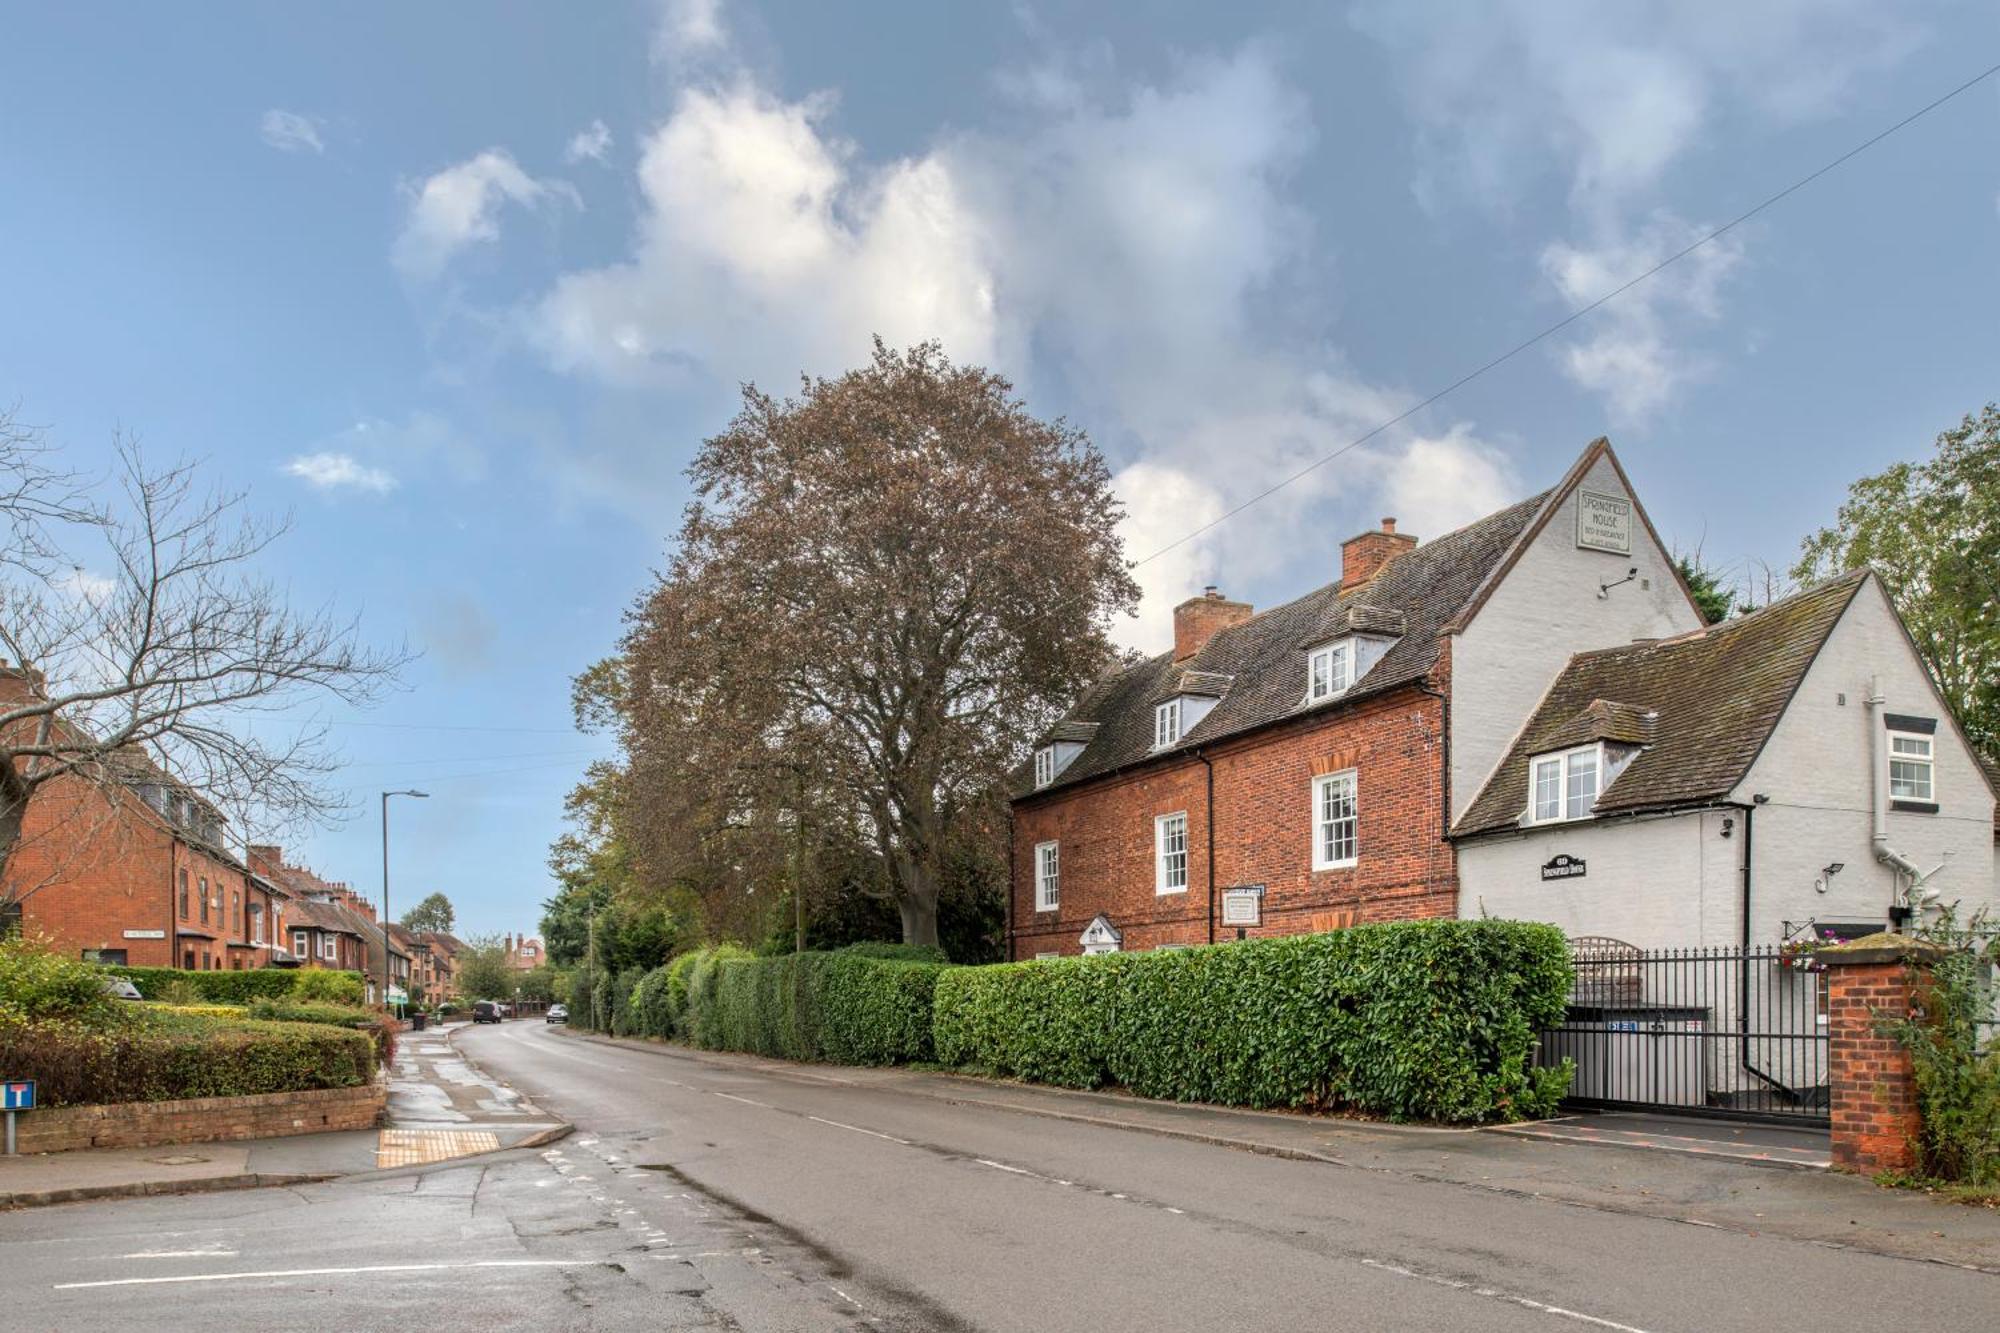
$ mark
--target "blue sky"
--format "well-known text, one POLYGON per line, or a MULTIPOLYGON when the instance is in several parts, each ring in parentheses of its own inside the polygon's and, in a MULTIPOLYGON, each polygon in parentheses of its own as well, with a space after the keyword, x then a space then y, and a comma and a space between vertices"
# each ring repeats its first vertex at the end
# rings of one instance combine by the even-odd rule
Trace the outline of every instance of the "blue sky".
MULTIPOLYGON (((1010 374, 1035 410, 1084 424, 1118 471, 1134 556, 1150 552, 1417 400, 2000 59, 2000 9, 1980 4, 1481 5, 850 6, 706 3, 263 6, 45 6, 14 14, 0 99, 0 396, 91 467, 123 427, 163 455, 190 453, 297 525, 272 570, 300 600, 355 609, 369 638, 422 649, 405 691, 367 715, 333 714, 355 796, 416 784, 434 799, 398 808, 394 907, 442 888, 471 932, 534 928, 563 793, 605 742, 570 730, 568 677, 610 649, 687 497, 678 472, 748 378, 771 387, 861 361, 872 332, 902 343, 929 336, 1010 374)), ((1170 605, 1208 582, 1265 605, 1333 577, 1339 540, 1387 513, 1428 537, 1551 482, 1594 435, 1611 435, 1665 536, 1735 570, 1786 564, 1856 475, 1908 455, 2000 390, 2000 78, 1978 88, 1550 341, 1141 572, 1149 598, 1126 641, 1159 647, 1170 605)), ((373 814, 297 846, 320 873, 380 889, 373 814)))

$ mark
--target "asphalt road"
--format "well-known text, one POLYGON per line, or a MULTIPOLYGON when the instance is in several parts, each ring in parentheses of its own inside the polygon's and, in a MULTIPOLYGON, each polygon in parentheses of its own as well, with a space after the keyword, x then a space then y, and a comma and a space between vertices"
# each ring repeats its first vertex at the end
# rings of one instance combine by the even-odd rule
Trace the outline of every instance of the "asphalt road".
POLYGON ((989 1330, 1332 1329, 1711 1330, 1942 1328, 1985 1325, 2000 1306, 2000 1278, 1953 1268, 1478 1190, 1399 1174, 1269 1158, 1219 1147, 924 1098, 843 1080, 839 1070, 718 1064, 666 1049, 635 1050, 580 1040, 530 1024, 512 1024, 460 1039, 473 1058, 640 1163, 658 1164, 768 1238, 820 1257, 823 1275, 871 1312, 906 1316, 916 1328, 989 1330))
POLYGON ((1278 1329, 1726 1330, 1984 1327, 2000 1304, 2000 1278, 1954 1268, 1475 1189, 1399 1173, 1277 1159, 1158 1136, 945 1102, 845 1078, 840 1070, 713 1062, 670 1050, 610 1047, 521 1022, 457 1035, 469 1056, 580 1127, 554 1148, 307 1188, 80 1204, 0 1215, 0 1329, 124 1330, 190 1324, 256 1329, 428 1329, 1049 1330, 1278 1329))

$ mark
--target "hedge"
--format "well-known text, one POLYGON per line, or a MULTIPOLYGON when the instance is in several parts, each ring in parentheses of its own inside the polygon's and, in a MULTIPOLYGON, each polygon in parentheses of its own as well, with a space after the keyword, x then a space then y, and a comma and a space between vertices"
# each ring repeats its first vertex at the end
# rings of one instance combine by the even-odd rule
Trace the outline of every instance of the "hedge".
POLYGON ((820 1060, 851 1064, 890 1064, 932 1060, 932 1004, 937 978, 949 968, 939 963, 879 959, 858 951, 843 950, 761 958, 710 956, 690 965, 685 1027, 695 1042, 705 1047, 802 1060, 820 1060))
POLYGON ((304 991, 315 999, 360 1001, 364 993, 360 973, 327 969, 262 968, 241 970, 197 970, 112 966, 105 971, 131 979, 145 999, 154 999, 175 982, 185 983, 204 1003, 245 1004, 260 998, 285 998, 304 991))
POLYGON ((1569 1069, 1537 1069, 1531 1065, 1539 1030, 1561 1020, 1571 980, 1566 942, 1556 927, 1504 921, 1431 921, 1364 926, 1327 934, 1278 938, 1181 950, 949 970, 937 983, 935 1037, 939 1060, 1076 1088, 1118 1082, 1147 1097, 1259 1107, 1344 1108, 1401 1120, 1473 1122, 1544 1114, 1568 1085, 1569 1069))
POLYGON ((190 1014, 141 1011, 104 1028, 66 1021, 30 1022, 15 1016, 0 1016, 0 1065, 10 1076, 36 1079, 39 1104, 50 1107, 245 1095, 365 1085, 375 1077, 375 1054, 364 1034, 322 1025, 231 1021, 190 1014))
POLYGON ((315 1023, 361 1031, 368 1036, 375 1047, 379 1062, 384 1065, 394 1064, 397 1027, 375 1012, 358 1006, 324 1003, 263 999, 252 1002, 247 1015, 252 1020, 282 1023, 315 1023))

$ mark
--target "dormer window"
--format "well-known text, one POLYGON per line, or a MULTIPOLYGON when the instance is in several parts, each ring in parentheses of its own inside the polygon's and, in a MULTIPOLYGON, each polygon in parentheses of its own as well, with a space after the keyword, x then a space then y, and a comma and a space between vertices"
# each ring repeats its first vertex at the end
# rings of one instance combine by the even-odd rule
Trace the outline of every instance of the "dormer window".
POLYGON ((1591 744, 1556 754, 1538 756, 1531 760, 1531 800, 1529 819, 1530 823, 1547 823, 1586 818, 1590 815, 1602 787, 1600 780, 1603 768, 1601 745, 1591 744))
POLYGON ((1154 749, 1160 749, 1176 743, 1182 734, 1182 722, 1181 699, 1177 697, 1156 705, 1155 714, 1155 730, 1154 749))
POLYGON ((1053 780, 1056 772, 1056 754, 1054 745, 1040 747, 1036 752, 1034 768, 1034 783, 1037 788, 1048 786, 1053 780))
POLYGON ((1350 641, 1345 640, 1314 649, 1309 654, 1308 688, 1307 703, 1317 702, 1334 697, 1349 688, 1353 681, 1353 646, 1350 641))

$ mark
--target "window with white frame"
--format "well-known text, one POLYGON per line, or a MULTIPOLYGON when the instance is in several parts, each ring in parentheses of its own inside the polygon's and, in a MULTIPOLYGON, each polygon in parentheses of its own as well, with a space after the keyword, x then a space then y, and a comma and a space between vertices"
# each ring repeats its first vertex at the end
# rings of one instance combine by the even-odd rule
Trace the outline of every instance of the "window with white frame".
POLYGON ((1592 744, 1560 753, 1536 757, 1531 762, 1531 787, 1530 822, 1539 823, 1579 819, 1589 817, 1600 790, 1601 755, 1599 746, 1592 744))
POLYGON ((309 956, 308 932, 301 930, 292 932, 292 953, 301 958, 309 956))
POLYGON ((1044 746, 1036 751, 1034 762, 1034 783, 1037 788, 1046 786, 1053 781, 1056 770, 1056 755, 1054 746, 1044 746))
POLYGON ((322 934, 320 941, 321 947, 321 958, 329 960, 336 958, 337 952, 337 942, 336 937, 330 934, 322 934))
POLYGON ((1934 739, 1932 735, 1891 730, 1888 735, 1889 747, 1889 789, 1891 798, 1900 801, 1935 802, 1934 763, 1934 739))
POLYGON ((1348 867, 1356 864, 1358 851, 1357 776, 1354 769, 1317 777, 1313 781, 1313 869, 1318 870, 1348 867))
POLYGON ((1181 736, 1181 700, 1177 697, 1156 706, 1154 749, 1160 749, 1175 743, 1181 736))
POLYGON ((1353 646, 1348 641, 1319 647, 1309 653, 1308 689, 1307 702, 1315 702, 1333 697, 1343 692, 1352 684, 1353 646))
POLYGON ((1041 912, 1058 910, 1060 899, 1060 889, 1059 844, 1054 841, 1038 843, 1035 849, 1036 883, 1036 911, 1041 912))
POLYGON ((1157 817, 1155 821, 1156 865, 1156 893, 1160 895, 1184 892, 1188 884, 1187 818, 1184 811, 1157 817))

